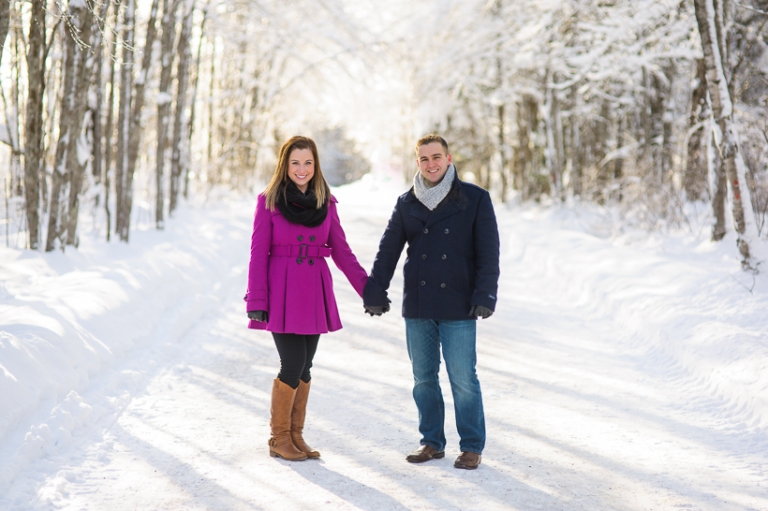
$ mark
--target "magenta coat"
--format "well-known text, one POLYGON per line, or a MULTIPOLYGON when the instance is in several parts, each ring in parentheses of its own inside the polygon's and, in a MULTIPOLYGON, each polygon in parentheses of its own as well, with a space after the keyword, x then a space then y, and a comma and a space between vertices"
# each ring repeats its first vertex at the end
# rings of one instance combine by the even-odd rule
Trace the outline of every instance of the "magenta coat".
POLYGON ((347 242, 337 213, 335 197, 330 198, 327 218, 318 227, 307 227, 287 221, 276 207, 274 211, 267 210, 265 196, 260 194, 257 201, 252 238, 247 291, 245 298, 247 311, 263 310, 268 312, 269 319, 268 323, 249 321, 249 328, 265 330, 278 333, 320 334, 341 329, 342 327, 333 291, 331 274, 326 259, 329 255, 361 297, 367 280, 367 273, 358 262, 347 242))

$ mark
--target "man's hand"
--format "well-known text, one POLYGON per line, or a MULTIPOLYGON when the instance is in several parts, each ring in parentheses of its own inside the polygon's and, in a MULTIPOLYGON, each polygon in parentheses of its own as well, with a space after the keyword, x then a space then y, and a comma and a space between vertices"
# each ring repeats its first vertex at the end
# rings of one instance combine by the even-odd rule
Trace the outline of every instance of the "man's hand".
POLYGON ((493 311, 483 306, 479 305, 472 305, 470 309, 469 316, 474 318, 477 317, 481 317, 482 319, 486 319, 492 315, 493 311))
POLYGON ((386 304, 384 305, 371 306, 369 305, 364 305, 365 312, 372 316, 380 316, 390 310, 390 304, 386 304))
POLYGON ((260 322, 268 322, 268 311, 258 310, 256 311, 248 311, 247 314, 249 319, 260 322))

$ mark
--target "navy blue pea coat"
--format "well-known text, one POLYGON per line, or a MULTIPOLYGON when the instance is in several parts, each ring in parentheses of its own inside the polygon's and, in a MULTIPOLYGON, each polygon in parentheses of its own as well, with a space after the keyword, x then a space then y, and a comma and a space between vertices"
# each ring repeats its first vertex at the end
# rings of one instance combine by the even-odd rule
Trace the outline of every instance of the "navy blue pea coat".
POLYGON ((399 197, 382 238, 363 295, 365 305, 377 306, 388 303, 387 290, 404 246, 408 245, 404 270, 403 317, 438 320, 467 320, 471 305, 480 305, 495 310, 499 273, 499 236, 492 201, 487 191, 475 185, 462 182, 456 176, 450 192, 435 210, 431 211, 416 198, 412 189, 399 197))

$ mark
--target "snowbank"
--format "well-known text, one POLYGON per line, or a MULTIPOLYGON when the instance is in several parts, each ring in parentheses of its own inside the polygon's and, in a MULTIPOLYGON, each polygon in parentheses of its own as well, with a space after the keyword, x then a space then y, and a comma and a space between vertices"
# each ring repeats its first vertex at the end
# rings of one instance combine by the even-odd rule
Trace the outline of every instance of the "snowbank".
POLYGON ((579 208, 563 206, 548 208, 529 206, 505 211, 499 215, 503 244, 503 267, 515 267, 518 274, 503 281, 509 284, 499 294, 515 301, 515 292, 532 286, 541 288, 552 309, 562 314, 578 313, 597 329, 610 325, 618 348, 625 350, 650 377, 676 381, 696 398, 689 408, 717 416, 722 422, 722 426, 744 434, 758 435, 761 446, 768 450, 768 372, 763 370, 768 360, 768 279, 765 274, 757 276, 741 271, 733 233, 719 243, 710 242, 706 219, 685 231, 664 236, 633 231, 616 234, 615 217, 593 206, 585 205, 579 208))
MULTIPOLYGON (((0 248, 0 407, 0 455, 5 463, 0 476, 0 489, 30 462, 68 444, 79 428, 119 409, 130 397, 130 393, 103 403, 96 409, 82 402, 79 396, 94 376, 114 367, 133 352, 151 350, 180 337, 209 308, 208 293, 237 265, 242 266, 247 255, 241 249, 243 236, 248 236, 253 205, 240 202, 232 205, 181 211, 164 232, 134 230, 130 244, 110 243, 84 236, 79 249, 45 254, 0 248)), ((108 377, 106 384, 125 387, 123 380, 140 380, 143 376, 116 372, 108 377)))

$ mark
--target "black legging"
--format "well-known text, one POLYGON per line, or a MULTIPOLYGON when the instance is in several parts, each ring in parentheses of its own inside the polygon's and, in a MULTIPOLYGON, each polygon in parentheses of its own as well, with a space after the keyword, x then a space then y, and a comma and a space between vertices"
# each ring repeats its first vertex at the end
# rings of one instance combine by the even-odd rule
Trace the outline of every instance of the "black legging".
POLYGON ((304 335, 285 333, 272 333, 272 334, 280 358, 281 366, 278 378, 283 382, 295 389, 298 387, 300 379, 306 383, 311 380, 310 370, 315 353, 317 349, 320 334, 308 335, 304 335))

